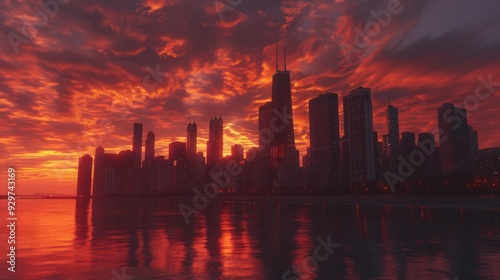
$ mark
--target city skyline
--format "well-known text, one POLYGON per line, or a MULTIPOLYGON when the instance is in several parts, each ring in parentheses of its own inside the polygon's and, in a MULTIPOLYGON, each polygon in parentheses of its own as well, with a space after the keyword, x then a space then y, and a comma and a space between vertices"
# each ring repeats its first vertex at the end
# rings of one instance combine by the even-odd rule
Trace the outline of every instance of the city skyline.
MULTIPOLYGON (((344 43, 355 47, 356 30, 375 20, 370 11, 378 12, 388 8, 380 3, 361 4, 355 1, 347 3, 317 1, 313 3, 275 3, 243 2, 221 20, 211 3, 186 2, 171 4, 145 2, 133 7, 125 1, 109 4, 95 3, 97 10, 72 2, 61 6, 56 16, 50 18, 50 24, 39 29, 36 38, 18 46, 15 53, 9 40, 2 40, 1 45, 5 55, 0 58, 4 66, 1 96, 6 105, 4 135, 0 150, 4 155, 2 162, 23 170, 21 193, 49 192, 62 193, 75 193, 78 158, 85 154, 93 154, 97 146, 106 147, 107 151, 117 153, 130 147, 130 123, 139 122, 156 133, 156 150, 165 155, 169 142, 186 141, 184 132, 189 119, 196 117, 197 123, 205 123, 216 114, 224 116, 224 137, 223 154, 228 155, 233 144, 241 144, 247 149, 258 144, 258 107, 270 100, 272 75, 274 71, 276 32, 282 28, 286 30, 288 62, 287 67, 291 72, 295 143, 302 159, 309 144, 308 101, 322 93, 338 92, 340 101, 351 90, 360 86, 372 87, 374 128, 380 141, 385 132, 386 106, 390 102, 399 108, 400 132, 431 133, 437 126, 436 109, 444 103, 463 105, 480 85, 483 96, 488 92, 487 85, 498 88, 498 39, 492 35, 484 39, 479 31, 492 29, 490 18, 496 18, 495 10, 489 5, 473 5, 461 0, 454 4, 461 19, 436 31, 428 26, 439 26, 440 17, 422 15, 439 15, 444 8, 433 2, 401 2, 400 13, 392 15, 392 21, 371 42, 370 47, 347 57, 339 47, 344 43), (478 30, 468 44, 457 44, 463 36, 451 30, 478 30), (176 24, 191 15, 198 19, 185 26, 176 24), (168 73, 158 81, 149 73, 168 73), (90 33, 77 29, 79 23, 89 27, 90 33), (118 14, 131 16, 126 21, 118 14), (473 7, 477 13, 468 13, 473 7)), ((469 112, 468 121, 477 130, 480 148, 500 147, 500 132, 496 123, 498 96, 492 92, 490 98, 477 102, 477 110, 469 112)), ((8 5, 2 15, 5 19, 4 34, 22 31, 23 19, 32 16, 34 7, 24 3, 18 6, 8 5)), ((208 126, 198 126, 198 150, 203 150, 208 139, 208 126)), ((283 38, 279 36, 279 50, 283 49, 283 38)), ((339 114, 342 120, 343 110, 340 105, 339 114)))

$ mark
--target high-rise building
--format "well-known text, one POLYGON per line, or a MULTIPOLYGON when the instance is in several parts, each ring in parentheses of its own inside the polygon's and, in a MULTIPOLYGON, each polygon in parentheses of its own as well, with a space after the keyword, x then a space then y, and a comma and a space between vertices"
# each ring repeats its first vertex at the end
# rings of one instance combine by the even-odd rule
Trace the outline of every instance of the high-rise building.
POLYGON ((191 179, 195 179, 197 176, 197 159, 196 155, 197 149, 197 126, 195 122, 191 123, 190 121, 187 127, 187 156, 188 170, 188 174, 191 179))
POLYGON ((375 180, 374 144, 373 133, 373 121, 371 95, 371 89, 361 87, 351 91, 351 93, 343 97, 344 121, 345 140, 348 140, 350 159, 350 174, 345 174, 351 177, 342 181, 353 183, 360 183, 375 180))
POLYGON ((122 164, 119 154, 109 154, 105 153, 103 158, 104 166, 103 170, 104 170, 103 174, 104 180, 104 195, 109 196, 120 195, 124 193, 124 187, 123 182, 124 180, 122 164))
POLYGON ((381 177, 383 164, 382 152, 383 150, 382 143, 378 141, 378 132, 374 131, 373 133, 373 137, 374 143, 373 142, 374 147, 374 151, 375 175, 375 179, 377 179, 381 177))
POLYGON ((141 167, 142 151, 142 140, 143 124, 141 123, 134 123, 133 126, 133 146, 132 151, 134 152, 134 156, 135 158, 134 163, 135 167, 141 167))
POLYGON ((436 150, 436 146, 434 134, 430 133, 419 133, 418 138, 417 145, 421 151, 432 152, 430 155, 425 154, 425 158, 423 163, 419 166, 417 166, 417 172, 418 178, 434 178, 439 176, 438 154, 436 150))
POLYGON ((169 160, 178 160, 186 161, 187 157, 186 148, 186 144, 185 142, 181 142, 177 141, 169 144, 169 160))
POLYGON ((410 153, 416 148, 415 139, 415 133, 411 132, 404 132, 401 134, 400 149, 401 155, 406 159, 408 160, 410 153))
POLYGON ((174 191, 186 191, 187 189, 188 170, 187 169, 187 152, 186 143, 177 141, 178 142, 173 142, 169 144, 169 160, 173 166, 172 179, 173 180, 172 185, 174 191))
POLYGON ((78 170, 77 191, 77 196, 86 197, 90 197, 91 192, 92 174, 92 157, 87 154, 79 158, 78 170))
POLYGON ((469 141, 470 145, 471 163, 473 168, 475 170, 477 161, 479 148, 478 141, 478 134, 476 129, 475 131, 471 125, 469 125, 469 141))
POLYGON ((255 179, 256 189, 263 191, 271 189, 272 185, 271 168, 271 146, 274 135, 274 133, 271 129, 270 125, 272 117, 272 102, 266 102, 265 104, 259 107, 259 147, 257 155, 255 167, 255 179))
POLYGON ((271 141, 275 133, 271 131, 270 126, 272 115, 272 102, 266 102, 265 104, 259 107, 259 149, 262 154, 270 154, 270 149, 271 141))
POLYGON ((271 105, 274 116, 271 120, 270 126, 274 136, 271 145, 271 164, 273 183, 273 187, 278 190, 284 187, 295 188, 300 185, 300 171, 298 153, 295 146, 293 116, 291 91, 290 72, 286 70, 286 49, 285 56, 284 70, 281 72, 276 64, 276 72, 272 78, 272 98, 271 105))
POLYGON ((216 164, 218 160, 223 157, 223 120, 219 115, 219 118, 215 117, 210 120, 209 127, 209 139, 207 143, 207 165, 211 166, 216 164))
POLYGON ((340 143, 341 149, 341 183, 344 184, 348 184, 352 182, 351 177, 351 162, 350 147, 350 143, 348 138, 345 134, 341 139, 340 143))
POLYGON ((94 166, 93 187, 93 197, 97 197, 105 195, 104 194, 104 148, 100 146, 96 148, 94 160, 94 166))
POLYGON ((386 118, 387 134, 388 136, 386 149, 387 151, 387 158, 393 161, 396 160, 400 152, 399 149, 400 144, 399 143, 399 122, 398 109, 391 104, 387 105, 387 120, 386 118))
POLYGON ((155 153, 155 136, 154 131, 148 131, 148 132, 145 144, 145 161, 149 163, 151 163, 154 161, 155 153))
POLYGON ((244 158, 244 149, 242 145, 236 144, 231 146, 231 158, 236 161, 239 162, 243 160, 244 158))
POLYGON ((386 160, 390 158, 390 148, 389 144, 390 134, 384 134, 383 136, 382 134, 382 138, 383 156, 385 160, 386 160))
POLYGON ((443 175, 462 174, 466 174, 470 173, 472 167, 471 160, 470 132, 467 120, 467 113, 466 109, 457 107, 450 103, 446 103, 437 109, 438 117, 438 122, 440 137, 439 141, 440 143, 441 167, 443 175))
POLYGON ((314 98, 309 101, 310 146, 310 164, 311 184, 319 188, 331 188, 339 184, 340 180, 340 144, 339 125, 338 102, 338 95, 333 93, 326 93, 314 98))

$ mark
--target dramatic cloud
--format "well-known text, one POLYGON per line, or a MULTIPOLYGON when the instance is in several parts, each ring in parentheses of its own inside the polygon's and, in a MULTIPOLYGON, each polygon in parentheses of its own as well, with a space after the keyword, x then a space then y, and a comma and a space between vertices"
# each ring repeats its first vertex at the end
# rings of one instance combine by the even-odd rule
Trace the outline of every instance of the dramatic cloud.
POLYGON ((302 157, 308 145, 308 100, 323 92, 336 92, 342 96, 358 86, 372 87, 375 125, 380 137, 385 131, 385 107, 390 102, 400 109, 401 131, 432 132, 437 126, 437 107, 446 102, 469 106, 469 122, 479 132, 480 148, 500 146, 499 112, 499 95, 493 91, 490 97, 475 104, 470 99, 478 87, 500 90, 500 2, 493 0, 469 1, 465 0, 423 1, 397 0, 380 1, 370 0, 256 1, 134 0, 86 1, 44 0, 45 8, 37 2, 11 0, 5 2, 0 15, 0 48, 0 114, 3 120, 0 150, 3 165, 19 168, 20 193, 50 192, 75 193, 77 158, 86 153, 92 154, 99 144, 112 153, 131 148, 132 122, 143 122, 145 131, 154 130, 157 138, 157 154, 168 156, 168 144, 175 140, 185 141, 187 123, 195 118, 199 129, 198 149, 205 152, 208 135, 208 122, 211 117, 222 115, 225 127, 224 150, 227 155, 232 144, 242 144, 247 150, 257 144, 258 107, 271 99, 271 76, 275 70, 275 40, 279 33, 279 63, 283 69, 282 51, 285 35, 287 44, 287 69, 291 70, 296 139, 302 157))

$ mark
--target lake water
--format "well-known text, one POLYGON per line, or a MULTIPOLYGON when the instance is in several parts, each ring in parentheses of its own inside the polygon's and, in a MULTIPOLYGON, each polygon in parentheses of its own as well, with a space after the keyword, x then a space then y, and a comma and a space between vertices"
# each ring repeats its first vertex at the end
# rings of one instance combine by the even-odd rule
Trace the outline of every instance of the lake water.
MULTIPOLYGON (((24 199, 17 200, 16 273, 8 272, 5 260, 0 275, 2 279, 245 279, 296 279, 298 272, 303 279, 500 279, 500 207, 479 205, 460 208, 456 204, 448 205, 413 203, 411 207, 389 202, 378 205, 345 201, 341 205, 342 198, 327 198, 325 203, 321 198, 307 202, 300 199, 277 199, 237 201, 213 200, 186 224, 178 208, 181 199, 144 199, 119 198, 84 202, 74 200, 24 199)), ((1 255, 7 252, 7 233, 2 229, 1 255)), ((7 217, 3 206, 1 216, 7 217)), ((192 205, 189 199, 185 204, 192 205)))

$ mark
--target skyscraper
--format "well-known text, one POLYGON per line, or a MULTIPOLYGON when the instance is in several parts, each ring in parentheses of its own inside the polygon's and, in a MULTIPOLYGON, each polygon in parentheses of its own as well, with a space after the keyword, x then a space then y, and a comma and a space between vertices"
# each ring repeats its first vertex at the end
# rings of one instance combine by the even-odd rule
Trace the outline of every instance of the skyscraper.
POLYGON ((242 145, 236 144, 231 146, 231 158, 236 161, 239 162, 243 160, 244 156, 244 149, 242 145))
POLYGON ((416 147, 415 140, 415 133, 411 132, 404 132, 401 134, 400 149, 401 155, 406 159, 408 160, 410 154, 416 147))
POLYGON ((259 145, 256 162, 255 169, 256 178, 255 179, 255 188, 263 191, 270 190, 272 186, 271 167, 271 146, 274 135, 274 132, 271 130, 270 125, 272 117, 272 102, 266 102, 265 104, 259 107, 259 145))
POLYGON ((392 161, 396 160, 400 152, 399 149, 400 144, 399 143, 399 122, 398 109, 391 104, 387 105, 387 116, 386 123, 388 139, 386 148, 387 152, 387 157, 392 161))
POLYGON ((446 103, 437 109, 438 115, 438 122, 440 137, 440 149, 442 173, 444 175, 461 174, 466 174, 470 172, 472 167, 471 163, 470 132, 467 120, 467 113, 466 109, 457 107, 450 103, 446 103))
POLYGON ((272 116, 270 125, 274 135, 271 145, 271 162, 273 185, 278 190, 284 187, 297 187, 300 185, 299 180, 300 171, 299 164, 299 156, 295 146, 291 91, 290 72, 286 70, 286 48, 285 50, 284 57, 285 55, 284 70, 280 71, 276 63, 276 72, 272 78, 272 99, 271 103, 273 118, 272 116))
POLYGON ((223 120, 219 115, 219 118, 215 117, 210 120, 209 127, 209 139, 207 143, 207 165, 215 165, 219 159, 221 159, 223 155, 223 120))
POLYGON ((437 155, 439 154, 435 151, 436 146, 434 134, 430 133, 419 133, 418 138, 417 145, 421 151, 434 151, 430 155, 426 155, 424 161, 421 166, 417 166, 417 172, 418 178, 433 178, 439 176, 439 168, 437 155))
POLYGON ((259 107, 259 149, 262 154, 270 154, 270 146, 273 134, 270 128, 270 126, 272 115, 272 102, 266 102, 265 104, 259 107))
POLYGON ((186 161, 187 157, 186 148, 186 143, 177 141, 169 144, 169 160, 186 161))
POLYGON ((469 125, 469 137, 470 149, 472 165, 473 169, 476 169, 476 165, 478 156, 478 152, 479 148, 478 143, 478 134, 476 129, 475 131, 471 125, 469 125))
POLYGON ((187 191, 187 178, 188 174, 187 165, 187 154, 186 143, 177 141, 178 142, 173 142, 169 144, 169 160, 172 164, 173 169, 172 176, 172 185, 174 191, 187 191))
POLYGON ((142 149, 142 135, 143 127, 142 123, 134 123, 133 126, 133 148, 132 150, 134 154, 135 159, 134 162, 134 166, 137 167, 141 167, 142 149))
POLYGON ((78 170, 77 191, 77 196, 86 197, 90 197, 91 192, 92 174, 92 157, 87 154, 79 158, 78 170))
POLYGON ((97 197, 105 195, 104 194, 104 148, 100 146, 96 148, 94 160, 94 166, 93 187, 93 197, 97 197))
POLYGON ((317 97, 309 101, 310 144, 310 171, 312 183, 315 187, 324 188, 331 188, 339 183, 340 176, 340 146, 339 125, 338 102, 338 95, 333 93, 321 94, 317 97))
POLYGON ((345 140, 348 140, 350 159, 350 177, 347 181, 353 183, 360 183, 375 180, 374 144, 373 133, 373 121, 371 95, 371 89, 361 87, 351 91, 351 93, 343 97, 344 121, 345 140))
POLYGON ((155 153, 155 136, 154 131, 148 131, 148 132, 145 144, 145 162, 151 163, 154 161, 155 153))
POLYGON ((195 122, 191 123, 190 121, 187 127, 187 155, 188 171, 189 177, 193 179, 197 177, 197 167, 196 169, 197 163, 196 153, 197 151, 197 126, 195 122))

